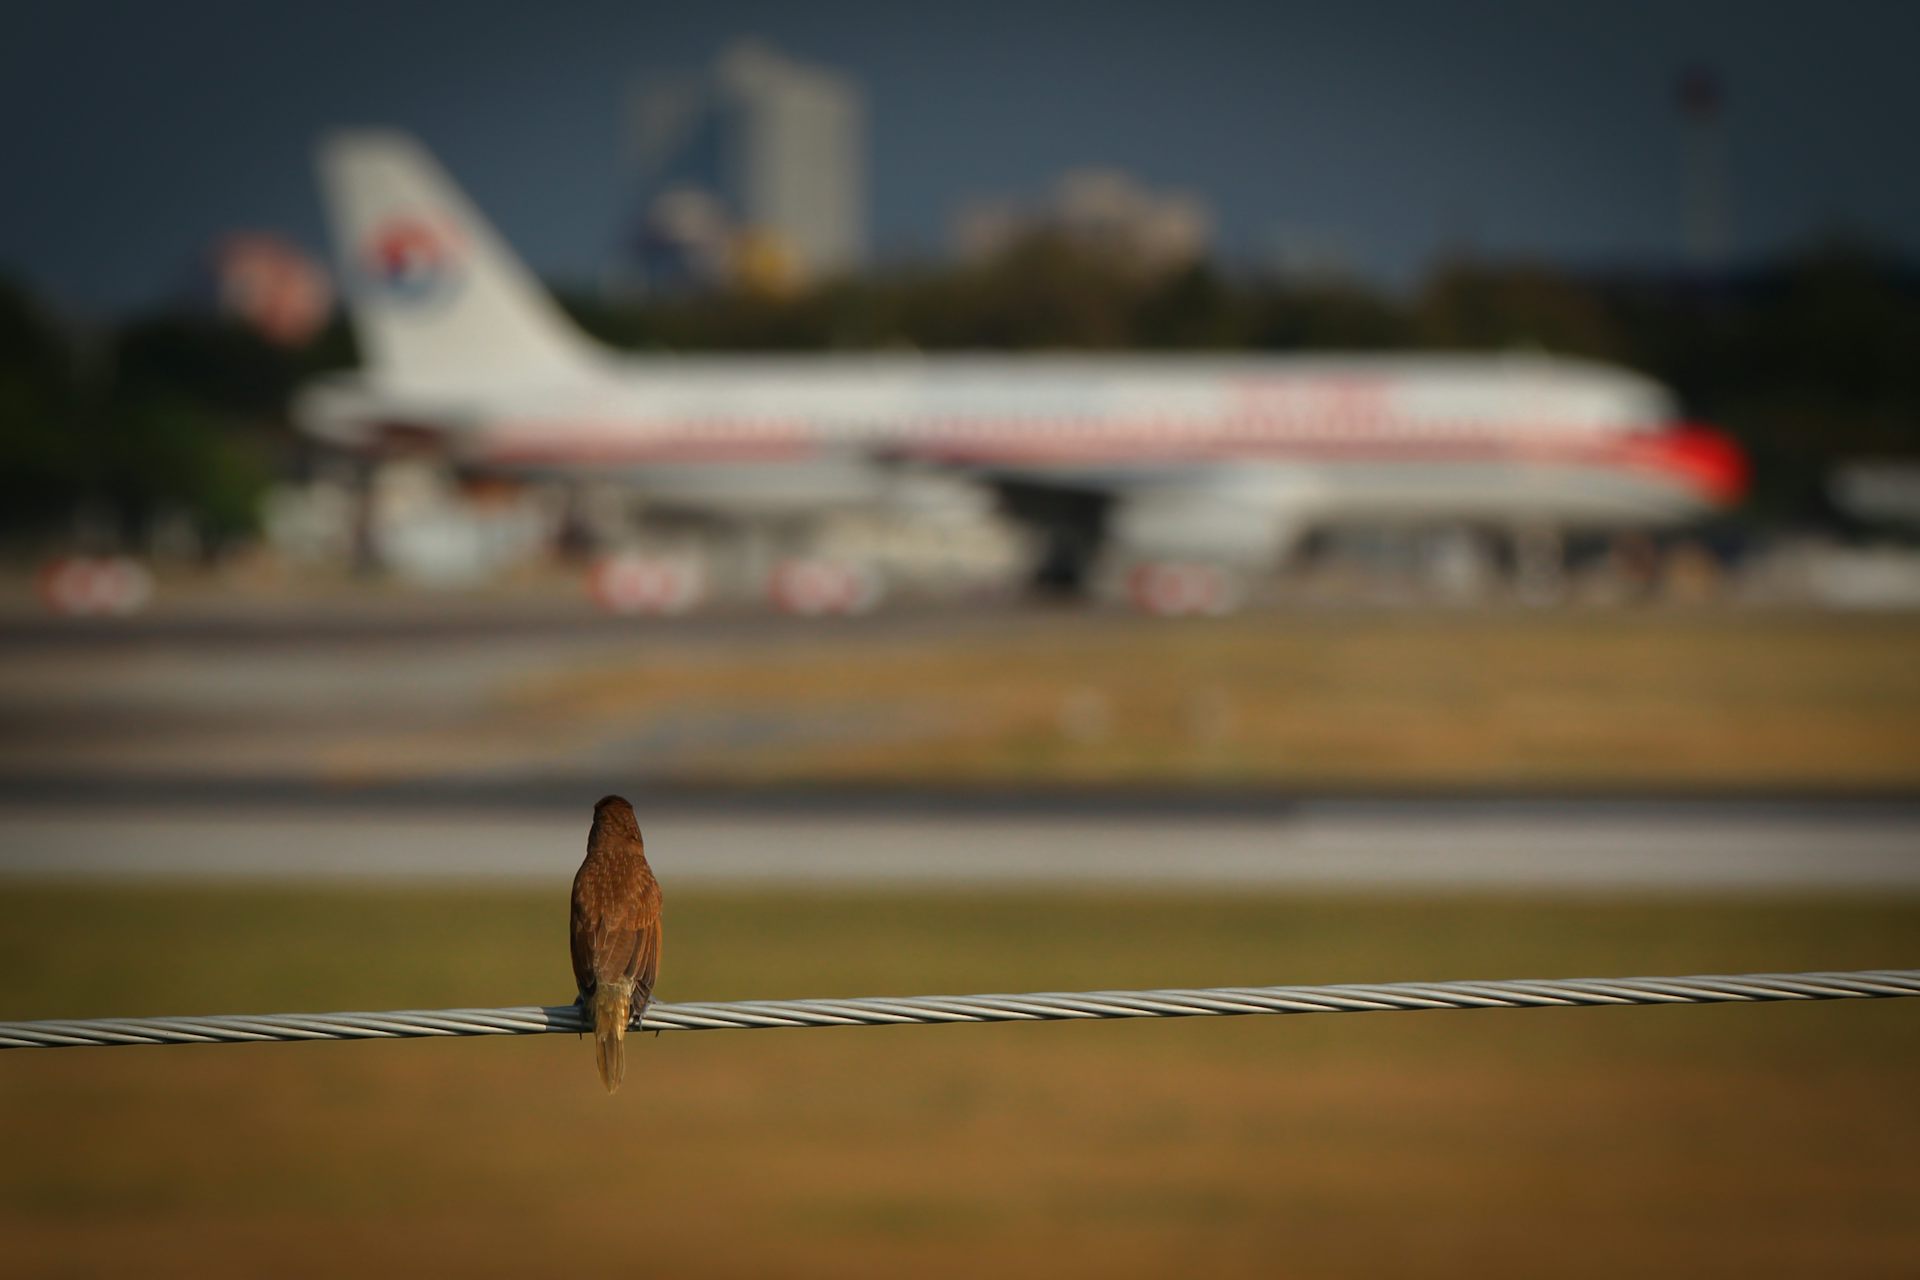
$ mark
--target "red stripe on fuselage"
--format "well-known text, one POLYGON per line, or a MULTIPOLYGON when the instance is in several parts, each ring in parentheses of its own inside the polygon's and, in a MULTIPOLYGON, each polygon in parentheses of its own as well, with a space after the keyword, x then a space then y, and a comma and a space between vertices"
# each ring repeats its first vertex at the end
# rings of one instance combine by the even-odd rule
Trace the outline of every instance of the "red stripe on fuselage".
POLYGON ((1745 493, 1750 469, 1737 443, 1720 431, 1691 423, 1638 430, 1596 429, 1546 424, 1491 429, 1474 424, 1430 424, 1398 429, 1386 424, 1327 423, 1318 427, 1244 419, 1200 426, 1181 421, 1122 423, 1008 421, 941 424, 914 432, 826 438, 804 423, 696 421, 617 431, 559 423, 517 422, 486 434, 470 458, 479 465, 540 467, 800 462, 837 448, 867 449, 896 458, 971 467, 1171 466, 1235 461, 1382 462, 1431 463, 1504 462, 1635 470, 1669 478, 1717 505, 1730 505, 1745 493))

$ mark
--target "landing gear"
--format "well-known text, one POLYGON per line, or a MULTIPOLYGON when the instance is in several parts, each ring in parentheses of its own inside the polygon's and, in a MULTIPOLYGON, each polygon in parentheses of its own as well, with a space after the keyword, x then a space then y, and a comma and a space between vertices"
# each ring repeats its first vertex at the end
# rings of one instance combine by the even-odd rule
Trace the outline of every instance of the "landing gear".
POLYGON ((1058 598, 1083 596, 1090 585, 1106 536, 1112 500, 1109 495, 1010 482, 999 489, 1000 508, 1008 517, 1039 533, 1040 545, 1029 577, 1030 587, 1043 596, 1058 598))
POLYGON ((1526 525, 1513 531, 1514 571, 1515 588, 1521 603, 1537 606, 1554 605, 1564 599, 1567 591, 1566 557, 1561 531, 1546 525, 1526 525))
POLYGON ((1058 598, 1082 596, 1089 584, 1100 548, 1098 538, 1072 526, 1056 526, 1046 530, 1046 538, 1032 574, 1031 584, 1042 595, 1058 598))

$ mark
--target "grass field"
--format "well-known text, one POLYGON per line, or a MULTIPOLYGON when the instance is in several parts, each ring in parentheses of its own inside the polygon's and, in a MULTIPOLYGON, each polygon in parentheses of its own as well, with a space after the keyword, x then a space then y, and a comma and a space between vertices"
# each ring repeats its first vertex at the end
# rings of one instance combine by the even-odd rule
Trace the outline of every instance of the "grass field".
MULTIPOLYGON (((594 1077, 590 1045, 571 1038, 0 1053, 0 1269, 9 1274, 365 1273, 759 1275, 1884 1276, 1920 1274, 1920 1000, 1797 1006, 1507 1012, 668 1035, 631 1044, 627 1089, 609 1100, 594 1077)), ((704 891, 671 894, 663 996, 672 999, 1165 985, 1908 966, 1920 960, 1920 900, 1390 898, 1106 895, 842 896, 704 891)), ((506 1004, 567 999, 563 889, 68 888, 12 882, 0 890, 0 1017, 506 1004)))
MULTIPOLYGON (((687 649, 666 638, 629 657, 529 678, 503 695, 492 729, 466 725, 444 748, 510 760, 536 742, 547 755, 565 755, 568 743, 646 731, 675 742, 670 771, 718 778, 905 782, 1157 782, 1313 786, 1842 786, 1914 788, 1920 779, 1920 618, 1720 612, 1263 614, 1211 623, 1064 617, 954 635, 838 632, 808 640, 687 649)), ((403 769, 432 754, 412 739, 383 753, 368 745, 355 759, 403 769)))

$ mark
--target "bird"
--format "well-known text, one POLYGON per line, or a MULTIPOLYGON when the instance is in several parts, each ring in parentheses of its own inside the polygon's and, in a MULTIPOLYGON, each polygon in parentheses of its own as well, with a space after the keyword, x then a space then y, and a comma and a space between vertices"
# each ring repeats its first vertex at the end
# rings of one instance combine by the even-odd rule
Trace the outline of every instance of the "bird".
POLYGON ((662 947, 662 892, 645 856, 644 842, 632 804, 618 795, 607 795, 596 804, 585 857, 572 883, 570 918, 570 952, 578 991, 577 1006, 591 1019, 599 1076, 609 1095, 618 1089, 624 1074, 623 1039, 630 1023, 639 1021, 652 1001, 662 947))

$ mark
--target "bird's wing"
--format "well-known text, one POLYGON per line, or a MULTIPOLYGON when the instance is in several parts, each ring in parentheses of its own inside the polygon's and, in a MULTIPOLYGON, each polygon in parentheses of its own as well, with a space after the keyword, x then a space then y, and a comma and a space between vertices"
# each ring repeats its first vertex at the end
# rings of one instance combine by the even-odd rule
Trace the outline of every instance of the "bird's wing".
POLYGON ((651 1001, 657 976, 663 940, 663 925, 657 897, 644 904, 641 915, 632 964, 628 971, 635 981, 636 1006, 643 1009, 651 1001))
POLYGON ((657 894, 646 894, 637 902, 598 910, 590 903, 586 908, 585 929, 576 927, 574 934, 576 969, 584 962, 588 978, 593 981, 631 980, 638 994, 650 998, 658 970, 662 934, 660 906, 657 894))
POLYGON ((577 988, 583 995, 591 991, 595 985, 594 954, 596 923, 593 915, 576 890, 570 913, 570 955, 577 988))

